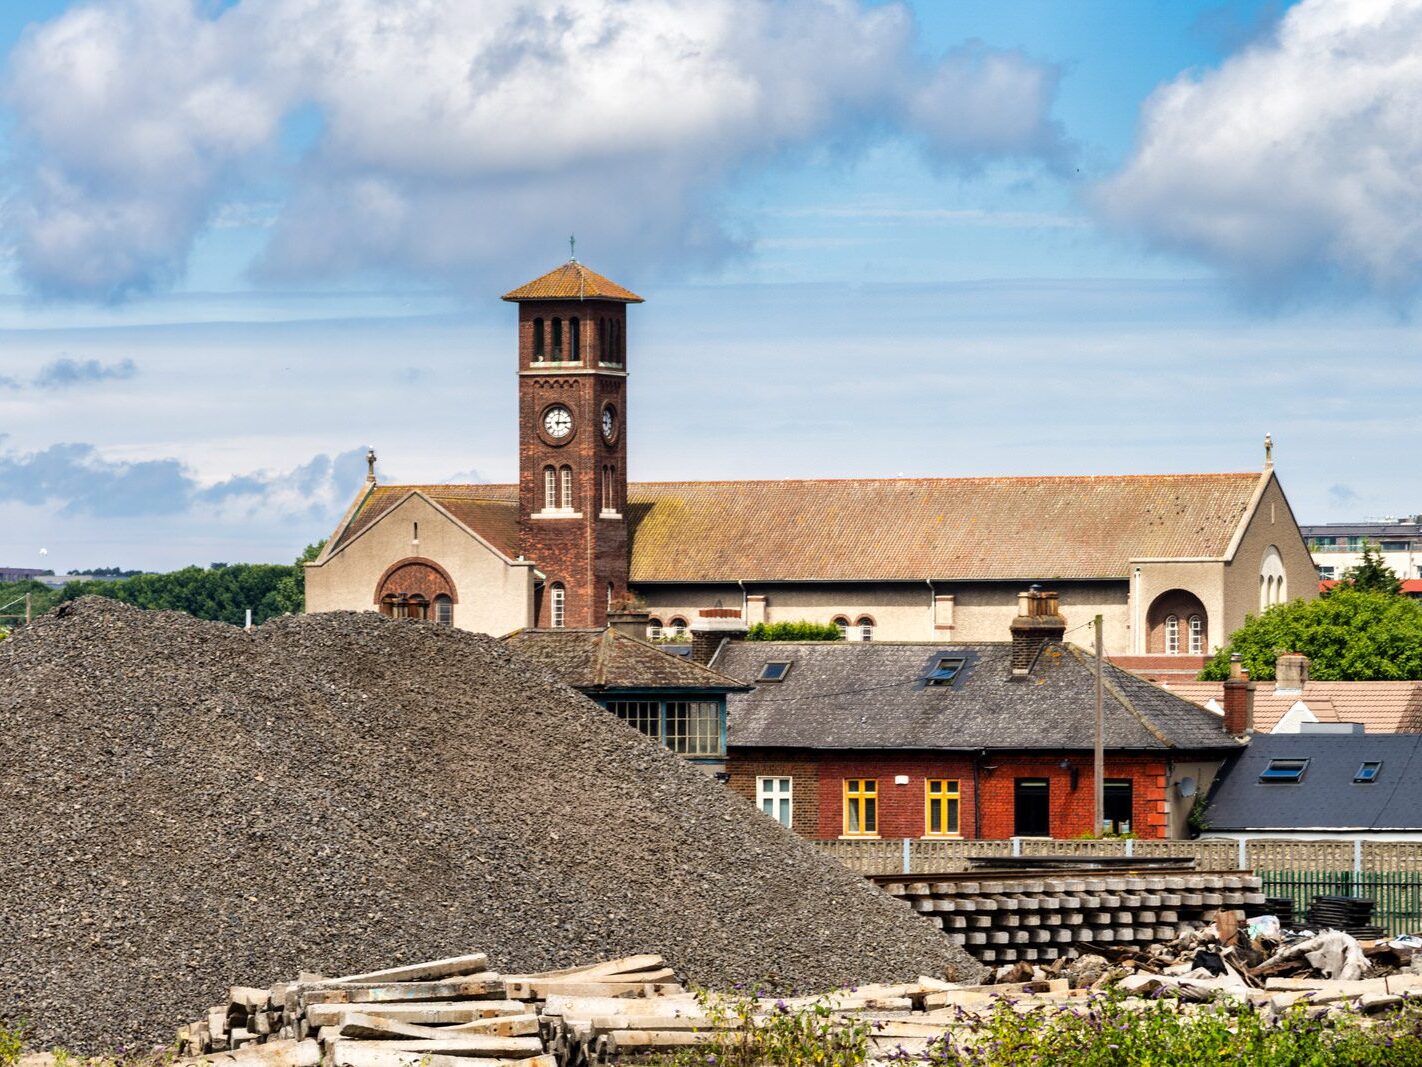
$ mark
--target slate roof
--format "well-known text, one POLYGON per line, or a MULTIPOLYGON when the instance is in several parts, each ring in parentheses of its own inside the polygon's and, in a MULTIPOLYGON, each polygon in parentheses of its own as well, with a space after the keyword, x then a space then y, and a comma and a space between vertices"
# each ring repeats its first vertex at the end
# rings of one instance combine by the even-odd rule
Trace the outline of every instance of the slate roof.
MULTIPOLYGON (((1125 578, 1132 558, 1223 558, 1264 477, 1257 473, 1080 477, 957 478, 631 483, 627 503, 632 582, 1011 580, 1125 578)), ((512 485, 376 486, 334 547, 338 547, 413 488, 426 494, 509 555, 517 555, 517 487, 512 485)))
POLYGON ((1344 832, 1422 830, 1422 734, 1339 735, 1305 734, 1256 735, 1248 748, 1227 762, 1210 794, 1205 816, 1211 831, 1311 830, 1344 832), (1309 759, 1305 774, 1299 783, 1261 783, 1258 778, 1271 759, 1309 759), (1362 762, 1381 759, 1383 766, 1373 784, 1354 783, 1353 779, 1362 762))
MULTIPOLYGON (((729 698, 729 746, 853 750, 880 749, 947 750, 951 749, 1090 750, 1094 744, 1094 660, 1074 645, 1047 645, 1026 681, 1011 681, 1010 643, 937 644, 902 642, 738 642, 726 644, 711 665, 728 674, 753 682, 767 661, 790 661, 787 678, 729 698), (962 655, 967 661, 952 686, 926 686, 921 679, 940 654, 962 655)), ((1105 739, 1109 749, 1139 751, 1225 751, 1239 747, 1223 730, 1221 718, 1108 663, 1106 670, 1105 739)))
POLYGON ((594 299, 633 303, 643 302, 643 298, 581 264, 573 259, 536 279, 505 294, 502 300, 522 302, 541 300, 594 299))
POLYGON ((738 680, 702 665, 663 651, 654 646, 610 628, 561 628, 557 629, 522 629, 505 636, 502 641, 519 653, 540 663, 566 684, 585 692, 601 690, 647 690, 658 689, 727 691, 745 688, 738 680))
MULTIPOLYGON (((1255 729, 1261 733, 1271 732, 1300 698, 1321 722, 1354 722, 1363 724, 1370 735, 1422 730, 1422 681, 1324 681, 1308 680, 1301 691, 1278 691, 1274 681, 1256 682, 1254 711, 1255 729)), ((1212 700, 1222 708, 1223 682, 1172 681, 1163 683, 1169 691, 1202 706, 1212 700)))

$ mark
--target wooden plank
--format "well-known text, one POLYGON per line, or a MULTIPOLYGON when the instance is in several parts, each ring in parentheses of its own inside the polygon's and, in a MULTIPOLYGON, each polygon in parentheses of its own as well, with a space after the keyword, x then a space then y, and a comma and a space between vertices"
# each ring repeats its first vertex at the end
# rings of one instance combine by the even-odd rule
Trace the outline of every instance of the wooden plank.
POLYGON ((306 1004, 355 1003, 373 1003, 397 1001, 444 1000, 466 997, 475 997, 504 993, 504 980, 501 976, 486 972, 485 976, 459 978, 440 981, 418 981, 372 985, 347 984, 336 986, 324 986, 304 989, 300 995, 306 1004))
POLYGON ((463 1024, 488 1018, 517 1016, 528 1012, 528 1005, 519 1001, 497 1000, 470 1000, 466 1001, 383 1003, 377 1008, 372 1008, 342 1004, 312 1004, 306 1010, 305 1022, 314 1027, 339 1025, 348 1014, 373 1012, 411 1024, 426 1025, 463 1024))
POLYGON ((317 984, 366 984, 428 980, 471 975, 487 971, 488 961, 486 954, 475 953, 385 969, 324 980, 317 984))

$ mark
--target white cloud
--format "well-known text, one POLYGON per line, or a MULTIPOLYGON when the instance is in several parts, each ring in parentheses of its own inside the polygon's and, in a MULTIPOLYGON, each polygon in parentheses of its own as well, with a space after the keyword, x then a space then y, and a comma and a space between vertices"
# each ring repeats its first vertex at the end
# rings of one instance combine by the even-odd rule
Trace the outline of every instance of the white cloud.
POLYGON ((1410 293, 1422 282, 1422 0, 1305 0, 1285 15, 1275 34, 1230 58, 1217 71, 1189 72, 1157 90, 1145 105, 1135 151, 1123 170, 1096 190, 1096 203, 1104 217, 1162 247, 1194 255, 1261 289, 1279 289, 1322 280, 1363 286, 1392 296, 1410 293))
POLYGON ((100 0, 35 29, 17 46, 7 93, 26 149, 8 223, 26 281, 41 291, 103 297, 164 283, 180 272, 195 235, 218 218, 226 200, 265 199, 284 158, 283 126, 310 109, 320 118, 296 164, 281 171, 282 205, 260 268, 272 274, 318 277, 373 268, 438 275, 477 274, 490 263, 545 262, 556 237, 575 229, 604 266, 716 258, 732 247, 715 208, 716 195, 740 168, 798 148, 888 133, 911 136, 936 161, 969 167, 999 157, 1058 158, 1063 139, 1049 116, 1057 73, 1016 53, 973 44, 932 61, 918 52, 914 25, 905 7, 852 0, 402 0, 246 0, 208 18, 189 0, 100 0))

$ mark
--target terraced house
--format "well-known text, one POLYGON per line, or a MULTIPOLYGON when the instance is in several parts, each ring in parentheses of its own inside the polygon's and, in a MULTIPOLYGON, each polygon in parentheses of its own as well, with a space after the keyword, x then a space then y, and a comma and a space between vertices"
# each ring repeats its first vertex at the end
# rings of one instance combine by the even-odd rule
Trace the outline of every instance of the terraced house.
POLYGON ((377 480, 373 453, 369 477, 306 576, 308 610, 377 610, 500 635, 522 628, 602 627, 610 607, 637 601, 648 607, 648 637, 682 632, 704 607, 736 608, 747 622, 805 619, 837 624, 850 641, 997 641, 1015 615, 1017 594, 1026 583, 1050 585, 1071 628, 1103 614, 1108 654, 1198 663, 1253 611, 1291 597, 1317 595, 1315 569, 1267 453, 1263 470, 1229 473, 1103 476, 628 482, 628 440, 636 428, 627 404, 627 308, 642 298, 573 260, 504 296, 518 307, 516 379, 519 398, 519 479, 516 484, 392 485, 377 480))

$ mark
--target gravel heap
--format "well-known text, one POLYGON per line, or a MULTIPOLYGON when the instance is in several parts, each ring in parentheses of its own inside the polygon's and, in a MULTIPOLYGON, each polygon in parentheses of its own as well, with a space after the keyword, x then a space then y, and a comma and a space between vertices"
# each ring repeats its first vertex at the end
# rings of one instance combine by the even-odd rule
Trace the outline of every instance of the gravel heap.
POLYGON ((477 950, 507 973, 548 969, 641 952, 660 953, 691 980, 715 987, 762 979, 806 989, 934 974, 976 980, 982 968, 907 909, 756 812, 741 799, 490 638, 365 612, 282 618, 252 631, 88 597, 65 605, 0 644, 0 1020, 28 1019, 31 1042, 88 1052, 170 1041, 176 1024, 221 1001, 229 984, 265 984, 304 971, 342 973, 477 950))

